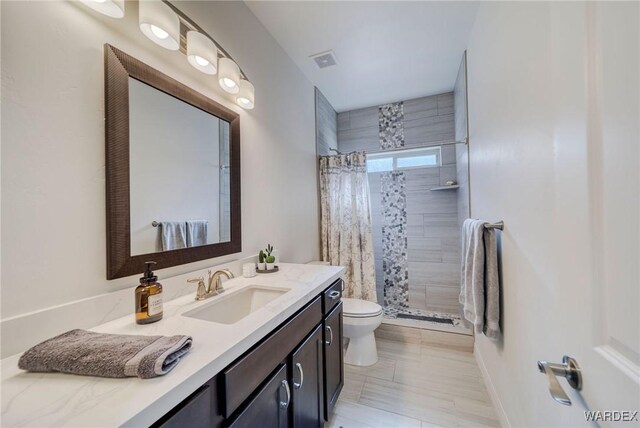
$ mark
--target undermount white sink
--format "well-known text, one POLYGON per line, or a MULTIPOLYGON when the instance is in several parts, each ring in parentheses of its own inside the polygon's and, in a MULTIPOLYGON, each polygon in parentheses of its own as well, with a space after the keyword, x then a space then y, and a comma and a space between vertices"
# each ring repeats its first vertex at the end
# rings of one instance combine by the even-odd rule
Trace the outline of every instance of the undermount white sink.
POLYGON ((237 292, 232 292, 228 295, 222 294, 213 298, 214 302, 182 314, 184 316, 212 322, 227 324, 234 324, 252 313, 260 309, 272 301, 281 296, 290 290, 289 288, 278 288, 255 285, 250 285, 237 292))

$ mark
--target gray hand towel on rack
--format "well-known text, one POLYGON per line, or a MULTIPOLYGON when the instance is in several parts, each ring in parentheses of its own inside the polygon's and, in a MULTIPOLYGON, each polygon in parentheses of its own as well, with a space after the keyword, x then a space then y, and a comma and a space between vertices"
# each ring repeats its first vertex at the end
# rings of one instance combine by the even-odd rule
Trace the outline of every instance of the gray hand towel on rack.
POLYGON ((187 246, 189 247, 193 247, 205 245, 207 244, 207 220, 195 220, 186 222, 187 246))
POLYGON ((487 221, 468 219, 464 222, 462 232, 463 236, 461 289, 459 301, 463 306, 464 318, 473 324, 476 334, 484 331, 486 336, 494 340, 499 337, 499 291, 497 261, 497 250, 495 230, 485 228, 487 221))
POLYGON ((45 341, 31 348, 22 355, 18 363, 20 369, 36 372, 59 372, 82 375, 117 378, 127 377, 152 378, 166 374, 176 366, 180 360, 191 348, 192 340, 191 336, 155 336, 107 334, 75 329, 45 341))
POLYGON ((496 233, 495 229, 489 229, 485 228, 484 233, 485 257, 485 321, 484 334, 489 338, 493 340, 497 340, 500 334, 499 322, 500 312, 500 306, 498 265, 497 244, 496 233))
POLYGON ((161 221, 159 230, 162 251, 165 251, 186 248, 187 246, 186 222, 169 222, 161 221))

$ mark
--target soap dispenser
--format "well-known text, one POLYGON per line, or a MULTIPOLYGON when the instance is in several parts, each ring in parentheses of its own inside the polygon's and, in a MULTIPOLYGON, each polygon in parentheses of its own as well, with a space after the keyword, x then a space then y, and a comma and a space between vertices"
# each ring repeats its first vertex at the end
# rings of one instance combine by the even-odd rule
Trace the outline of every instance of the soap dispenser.
POLYGON ((151 270, 151 266, 157 263, 153 261, 149 261, 144 263, 146 264, 146 270, 144 275, 140 280, 140 285, 136 287, 135 293, 136 321, 137 324, 146 324, 158 321, 163 317, 162 285, 157 280, 157 278, 151 270))

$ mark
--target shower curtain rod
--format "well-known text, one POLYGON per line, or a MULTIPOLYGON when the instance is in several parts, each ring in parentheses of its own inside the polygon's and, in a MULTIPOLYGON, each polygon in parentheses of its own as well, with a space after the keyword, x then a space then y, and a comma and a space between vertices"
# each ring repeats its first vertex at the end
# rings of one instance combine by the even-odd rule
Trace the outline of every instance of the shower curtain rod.
MULTIPOLYGON (((467 141, 451 142, 447 142, 427 145, 406 147, 402 147, 385 150, 373 151, 364 151, 368 154, 373 154, 399 151, 420 149, 424 148, 446 146, 450 145, 463 144, 467 145, 467 141)), ((329 150, 334 152, 337 154, 342 155, 359 152, 356 150, 346 153, 341 152, 338 150, 333 148, 329 148, 329 150)))

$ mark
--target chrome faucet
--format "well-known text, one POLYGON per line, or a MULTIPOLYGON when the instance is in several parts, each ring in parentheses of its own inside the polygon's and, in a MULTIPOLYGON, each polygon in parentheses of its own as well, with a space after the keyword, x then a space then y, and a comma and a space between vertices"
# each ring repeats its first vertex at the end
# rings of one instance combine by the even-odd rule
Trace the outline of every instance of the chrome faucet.
POLYGON ((204 279, 203 277, 188 279, 187 282, 191 283, 198 282, 195 300, 203 300, 221 293, 225 291, 222 285, 221 276, 224 276, 228 279, 234 278, 233 273, 227 269, 221 269, 212 274, 211 270, 208 271, 208 286, 205 286, 204 279))

